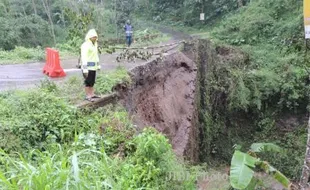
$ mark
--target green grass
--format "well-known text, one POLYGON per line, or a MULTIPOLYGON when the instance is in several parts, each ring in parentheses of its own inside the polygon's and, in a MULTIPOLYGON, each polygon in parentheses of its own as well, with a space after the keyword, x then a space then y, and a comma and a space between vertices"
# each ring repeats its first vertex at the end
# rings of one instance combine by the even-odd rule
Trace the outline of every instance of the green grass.
MULTIPOLYGON (((21 64, 32 63, 38 61, 42 62, 45 61, 46 55, 45 50, 40 47, 34 48, 17 47, 13 50, 9 51, 5 51, 1 50, 0 53, 0 65, 15 64, 21 64)), ((60 49, 59 50, 61 59, 65 59, 71 57, 76 57, 78 56, 78 52, 73 52, 66 49, 59 45, 60 49)))
MULTIPOLYGON (((132 137, 124 142, 123 149, 116 150, 115 154, 109 154, 106 150, 108 145, 110 145, 109 138, 103 138, 103 136, 110 132, 105 132, 101 135, 95 133, 81 134, 75 137, 76 140, 70 145, 50 144, 47 151, 32 150, 27 154, 9 155, 2 151, 0 153, 0 161, 5 164, 0 167, 0 188, 4 190, 9 189, 17 190, 21 188, 26 189, 92 189, 96 190, 107 189, 127 190, 128 189, 164 189, 168 188, 177 190, 182 189, 194 189, 195 185, 190 179, 183 182, 165 181, 169 171, 175 171, 182 166, 176 159, 172 152, 171 146, 165 137, 152 129, 146 129, 141 134, 132 137), (124 152, 128 155, 125 157, 121 156, 124 152)), ((113 135, 122 135, 123 131, 118 132, 113 135)), ((116 127, 117 126, 112 126, 112 130, 116 127)), ((113 136, 114 140, 118 136, 113 136)))
MULTIPOLYGON (((85 95, 84 88, 84 79, 82 75, 76 76, 72 76, 65 81, 64 82, 56 83, 47 79, 42 81, 38 86, 41 90, 51 93, 57 94, 57 96, 72 104, 76 104, 84 100, 85 95)), ((102 95, 111 93, 114 86, 120 83, 130 84, 131 80, 126 69, 120 66, 115 69, 116 70, 98 72, 96 80, 95 88, 96 90, 96 94, 102 95)))
POLYGON ((111 71, 101 72, 98 76, 96 80, 96 89, 97 93, 102 94, 112 93, 112 88, 117 84, 121 83, 125 83, 129 84, 131 81, 130 76, 129 76, 127 71, 126 68, 119 66, 115 71, 111 71))
POLYGON ((43 50, 40 47, 36 48, 32 48, 16 47, 14 50, 10 51, 5 51, 1 50, 0 53, 0 65, 11 64, 17 64, 24 63, 32 61, 40 61, 46 58, 43 50))

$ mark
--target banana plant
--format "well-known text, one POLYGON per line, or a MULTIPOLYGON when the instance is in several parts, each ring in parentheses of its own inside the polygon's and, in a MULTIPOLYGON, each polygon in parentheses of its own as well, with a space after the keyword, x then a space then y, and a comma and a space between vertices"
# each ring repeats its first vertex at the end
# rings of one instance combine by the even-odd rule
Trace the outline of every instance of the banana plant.
POLYGON ((251 145, 250 150, 246 153, 240 151, 240 146, 236 148, 233 156, 231 161, 230 176, 230 182, 231 186, 235 189, 250 189, 248 190, 254 189, 256 185, 254 175, 256 169, 261 169, 265 172, 270 175, 276 180, 284 186, 284 187, 289 188, 291 184, 290 180, 279 171, 269 164, 268 162, 260 160, 257 155, 257 153, 272 151, 273 152, 281 152, 281 148, 275 144, 269 143, 255 143, 251 145))

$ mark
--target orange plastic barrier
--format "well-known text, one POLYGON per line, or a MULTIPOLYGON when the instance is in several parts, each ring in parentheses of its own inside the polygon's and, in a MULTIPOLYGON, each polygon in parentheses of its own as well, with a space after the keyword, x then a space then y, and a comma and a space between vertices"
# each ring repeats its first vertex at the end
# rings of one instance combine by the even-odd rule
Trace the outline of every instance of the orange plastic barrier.
POLYGON ((62 77, 66 76, 66 74, 60 65, 59 53, 58 51, 51 48, 46 48, 46 63, 43 69, 43 73, 50 77, 62 77))

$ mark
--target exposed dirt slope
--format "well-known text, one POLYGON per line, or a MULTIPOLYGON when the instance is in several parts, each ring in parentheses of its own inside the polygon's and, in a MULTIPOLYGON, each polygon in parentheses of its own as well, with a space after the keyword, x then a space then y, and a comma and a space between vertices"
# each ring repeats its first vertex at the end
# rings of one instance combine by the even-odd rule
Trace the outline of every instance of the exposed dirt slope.
POLYGON ((131 114, 135 116, 135 123, 141 128, 147 126, 151 126, 155 128, 166 135, 170 140, 175 152, 179 157, 184 156, 193 161, 197 161, 198 157, 198 131, 196 123, 197 121, 197 113, 195 103, 195 97, 197 69, 194 62, 187 57, 182 52, 177 52, 165 57, 163 61, 153 61, 141 66, 139 66, 132 70, 132 74, 133 84, 131 88, 123 93, 124 99, 124 103, 131 114))

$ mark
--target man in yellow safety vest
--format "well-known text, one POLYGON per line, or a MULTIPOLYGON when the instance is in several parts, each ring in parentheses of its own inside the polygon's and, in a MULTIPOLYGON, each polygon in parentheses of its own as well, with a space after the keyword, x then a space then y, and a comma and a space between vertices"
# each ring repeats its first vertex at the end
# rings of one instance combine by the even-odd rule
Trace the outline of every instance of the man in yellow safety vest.
POLYGON ((101 69, 100 68, 99 61, 98 49, 98 45, 97 40, 98 42, 98 37, 97 33, 95 29, 90 29, 86 35, 85 40, 81 47, 81 67, 85 81, 84 80, 86 96, 85 100, 87 100, 93 102, 95 97, 96 98, 100 98, 101 97, 94 95, 95 91, 94 87, 96 76, 96 71, 101 69))

